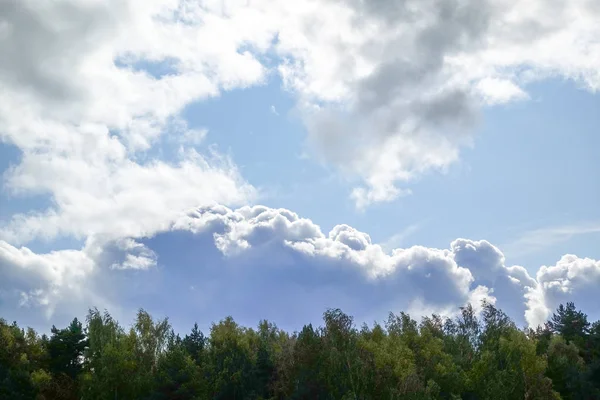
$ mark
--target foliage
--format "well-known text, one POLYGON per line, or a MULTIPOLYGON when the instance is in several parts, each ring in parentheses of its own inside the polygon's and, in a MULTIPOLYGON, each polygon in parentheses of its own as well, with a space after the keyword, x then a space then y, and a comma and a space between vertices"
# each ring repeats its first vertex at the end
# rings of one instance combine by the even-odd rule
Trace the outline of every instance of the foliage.
POLYGON ((101 400, 136 399, 147 400, 254 399, 258 400, 293 399, 374 399, 480 399, 499 400, 522 399, 600 399, 600 322, 590 323, 572 302, 560 306, 545 326, 520 331, 505 313, 488 303, 483 303, 481 313, 469 305, 460 309, 455 318, 443 318, 438 315, 423 317, 419 323, 406 313, 390 314, 386 324, 356 327, 352 317, 337 309, 327 310, 323 316, 323 327, 306 326, 291 335, 268 321, 261 321, 255 329, 240 326, 230 316, 212 325, 208 337, 202 333, 197 324, 182 338, 173 331, 167 319, 157 320, 142 309, 129 329, 124 328, 107 312, 90 309, 84 324, 75 319, 65 328, 52 327, 50 337, 40 336, 30 328, 26 330, 0 319, 0 399, 30 399, 43 400, 66 399, 101 400))

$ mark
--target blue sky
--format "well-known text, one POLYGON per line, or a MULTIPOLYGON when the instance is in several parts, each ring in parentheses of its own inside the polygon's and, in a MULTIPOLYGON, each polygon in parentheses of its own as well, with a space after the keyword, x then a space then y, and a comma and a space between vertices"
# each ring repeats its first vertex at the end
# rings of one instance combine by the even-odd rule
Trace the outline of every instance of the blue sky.
POLYGON ((341 307, 362 322, 384 318, 390 310, 451 315, 463 304, 488 299, 504 309, 521 325, 542 323, 560 302, 575 300, 586 312, 599 317, 597 287, 600 282, 600 139, 599 48, 591 38, 598 33, 596 9, 586 2, 574 2, 562 9, 564 18, 536 13, 546 2, 469 1, 449 17, 431 4, 415 2, 411 19, 404 15, 398 3, 381 1, 380 8, 349 0, 337 2, 305 1, 274 7, 260 0, 252 4, 134 0, 86 7, 83 1, 69 0, 73 7, 43 9, 32 0, 8 5, 0 24, 0 86, 5 94, 0 99, 0 316, 38 327, 83 315, 88 307, 106 308, 124 320, 140 307, 171 318, 180 331, 196 320, 203 326, 231 314, 246 325, 267 317, 292 330, 307 322, 317 322, 326 307, 341 307), (541 29, 528 29, 534 16, 541 29))
MULTIPOLYGON (((227 93, 218 99, 190 106, 185 112, 191 126, 209 129, 208 140, 233 157, 245 177, 265 192, 260 204, 291 209, 328 230, 342 222, 369 234, 376 243, 383 243, 415 226, 400 244, 404 246, 419 245, 442 248, 458 237, 485 239, 497 244, 515 246, 522 235, 534 230, 544 231, 562 227, 585 227, 591 224, 600 228, 600 180, 594 179, 596 171, 600 171, 599 147, 600 99, 595 95, 580 89, 572 82, 556 79, 528 86, 532 100, 513 104, 489 107, 482 111, 473 147, 465 150, 459 163, 452 165, 447 173, 430 173, 410 185, 413 194, 386 204, 378 204, 363 212, 357 211, 348 195, 352 187, 325 165, 301 156, 309 152, 302 124, 295 115, 293 98, 281 90, 281 81, 273 77, 266 86, 227 93), (233 113, 235 118, 226 117, 233 113)), ((534 274, 539 265, 550 265, 565 253, 571 252, 583 257, 600 258, 597 233, 577 234, 541 249, 515 250, 514 254, 504 253, 510 263, 526 266, 534 274)))

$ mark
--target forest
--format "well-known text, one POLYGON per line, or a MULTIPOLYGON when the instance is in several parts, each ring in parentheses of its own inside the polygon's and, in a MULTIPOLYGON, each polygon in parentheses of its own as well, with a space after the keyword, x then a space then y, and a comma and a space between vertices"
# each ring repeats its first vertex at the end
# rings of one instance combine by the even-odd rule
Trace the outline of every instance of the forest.
POLYGON ((189 333, 182 336, 174 332, 167 319, 155 319, 144 310, 139 310, 132 325, 126 329, 108 313, 91 309, 84 322, 75 319, 64 329, 52 326, 49 337, 0 319, 0 399, 69 399, 100 400, 133 399, 266 399, 600 399, 600 321, 592 323, 572 302, 559 306, 547 323, 535 329, 519 329, 508 316, 492 304, 484 303, 478 312, 470 305, 462 307, 456 317, 446 319, 436 315, 424 317, 418 322, 405 313, 390 313, 386 323, 356 327, 352 317, 337 309, 324 311, 322 326, 305 325, 299 332, 288 333, 267 321, 260 321, 256 329, 239 326, 230 316, 213 324, 205 337, 196 323, 189 333))

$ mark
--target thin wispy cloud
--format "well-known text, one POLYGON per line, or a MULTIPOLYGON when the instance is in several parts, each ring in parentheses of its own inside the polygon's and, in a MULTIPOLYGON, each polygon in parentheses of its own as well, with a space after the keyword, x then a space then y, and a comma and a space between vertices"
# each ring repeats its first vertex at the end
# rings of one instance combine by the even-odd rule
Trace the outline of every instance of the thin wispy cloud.
POLYGON ((408 226, 401 231, 393 235, 380 244, 383 250, 389 253, 394 249, 399 248, 405 246, 407 239, 412 235, 424 227, 425 222, 422 222, 414 224, 408 226))
POLYGON ((600 233, 600 222, 592 223, 587 222, 579 224, 569 225, 539 228, 523 232, 512 241, 505 244, 502 247, 507 255, 514 257, 537 253, 558 244, 566 242, 578 236, 592 234, 596 234, 600 233))

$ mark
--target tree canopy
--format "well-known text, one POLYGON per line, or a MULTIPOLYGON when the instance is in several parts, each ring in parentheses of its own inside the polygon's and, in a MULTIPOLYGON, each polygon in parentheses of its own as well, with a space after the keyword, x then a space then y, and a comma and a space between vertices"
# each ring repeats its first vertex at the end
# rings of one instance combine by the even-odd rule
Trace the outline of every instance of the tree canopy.
POLYGON ((61 329, 52 326, 49 337, 0 319, 0 399, 163 400, 238 399, 242 400, 293 399, 491 399, 600 399, 600 322, 589 323, 586 315, 570 303, 560 305, 545 326, 521 331, 504 312, 485 302, 480 313, 470 305, 461 308, 455 318, 444 318, 438 315, 423 317, 419 322, 406 313, 390 314, 388 320, 381 324, 356 326, 352 317, 336 308, 324 311, 322 326, 305 325, 299 332, 288 333, 268 321, 260 321, 256 328, 242 327, 229 316, 213 324, 205 337, 196 324, 183 338, 173 331, 167 319, 156 319, 141 309, 130 327, 123 327, 107 312, 90 309, 84 324, 76 318, 66 327, 61 329))

